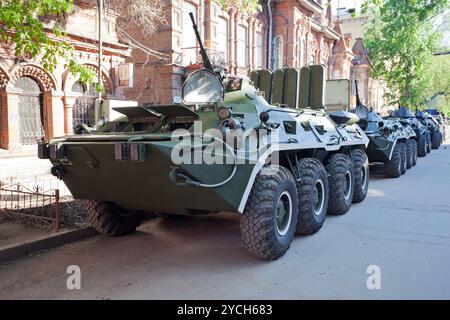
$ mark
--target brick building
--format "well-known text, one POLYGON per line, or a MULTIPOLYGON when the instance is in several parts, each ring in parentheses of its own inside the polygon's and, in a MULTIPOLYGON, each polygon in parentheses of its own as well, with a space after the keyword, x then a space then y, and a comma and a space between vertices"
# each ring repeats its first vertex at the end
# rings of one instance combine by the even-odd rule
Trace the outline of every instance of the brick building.
POLYGON ((350 73, 348 78, 357 79, 360 98, 362 103, 385 115, 386 115, 389 109, 388 102, 385 96, 387 89, 386 83, 382 80, 374 79, 371 75, 373 67, 369 57, 368 52, 364 45, 364 34, 366 25, 369 17, 364 15, 354 17, 348 14, 339 17, 339 20, 335 23, 339 25, 340 31, 344 36, 346 49, 351 50, 352 58, 348 67, 344 68, 350 73))
POLYGON ((138 28, 129 30, 130 34, 138 41, 148 47, 164 54, 166 58, 154 58, 139 50, 133 50, 134 74, 134 87, 125 91, 127 98, 140 101, 138 103, 152 102, 158 104, 172 104, 174 96, 180 96, 182 83, 191 70, 199 67, 200 58, 198 54, 198 49, 188 12, 193 12, 206 47, 214 64, 224 66, 228 73, 246 76, 250 70, 265 68, 300 67, 311 64, 327 64, 328 78, 332 78, 334 74, 348 76, 349 71, 345 72, 341 68, 349 68, 348 64, 340 63, 342 59, 351 62, 351 52, 345 51, 336 62, 334 46, 343 36, 333 22, 331 8, 325 0, 282 0, 262 1, 262 11, 249 16, 232 8, 225 10, 215 0, 167 0, 165 10, 167 24, 160 24, 158 31, 149 37, 144 37, 138 28), (272 32, 269 36, 270 25, 272 32))
MULTIPOLYGON (((14 57, 11 47, 4 43, 0 43, 0 156, 17 155, 31 155, 36 154, 36 143, 43 135, 46 139, 72 133, 74 126, 80 123, 93 122, 92 118, 96 95, 94 90, 79 82, 68 72, 64 65, 64 61, 60 62, 51 74, 35 61, 25 61, 14 57)), ((77 61, 97 72, 98 58, 97 26, 98 14, 95 1, 75 1, 75 12, 66 18, 65 25, 69 40, 75 47, 75 53, 77 61)), ((123 87, 118 86, 117 75, 118 66, 130 57, 131 51, 128 46, 119 43, 114 26, 118 17, 111 12, 106 12, 103 24, 103 56, 101 69, 105 93, 104 98, 107 105, 121 104, 125 98, 123 94, 123 87)))

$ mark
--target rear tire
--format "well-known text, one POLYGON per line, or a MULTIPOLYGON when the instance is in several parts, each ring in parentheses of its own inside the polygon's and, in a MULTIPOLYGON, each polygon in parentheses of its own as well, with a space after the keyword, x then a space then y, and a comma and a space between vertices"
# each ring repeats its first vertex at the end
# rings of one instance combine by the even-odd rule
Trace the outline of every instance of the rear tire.
POLYGON ((296 229, 296 234, 309 235, 316 233, 322 226, 325 220, 327 212, 329 193, 327 173, 322 163, 318 160, 314 158, 306 158, 300 160, 297 168, 301 176, 297 182, 298 198, 298 217, 296 229))
POLYGON ((399 143, 400 147, 401 157, 401 174, 403 175, 407 170, 407 148, 405 143, 399 143))
POLYGON ((426 149, 427 153, 430 153, 431 151, 431 134, 428 130, 427 134, 427 138, 426 136, 427 142, 426 149))
POLYGON ((396 178, 400 177, 401 173, 401 147, 397 144, 396 144, 392 153, 392 157, 389 161, 385 162, 385 176, 389 178, 396 178))
POLYGON ((426 135, 420 135, 418 138, 417 149, 417 153, 418 157, 426 157, 427 153, 426 142, 426 135))
POLYGON ((327 212, 331 215, 342 215, 347 213, 352 203, 354 188, 354 183, 355 179, 354 174, 354 168, 353 163, 349 157, 342 153, 335 153, 326 162, 325 166, 328 174, 329 196, 328 208, 327 212))
POLYGON ((291 173, 286 168, 279 166, 272 165, 263 167, 256 178, 245 208, 240 220, 241 236, 246 247, 250 254, 257 258, 265 260, 275 260, 282 256, 289 248, 293 240, 297 221, 298 195, 295 180, 291 173))
POLYGON ((355 181, 354 186, 353 203, 359 203, 363 201, 366 197, 368 192, 369 178, 369 165, 368 158, 364 150, 359 148, 355 148, 351 152, 354 168, 354 177, 355 181))
POLYGON ((411 145, 411 140, 407 140, 405 143, 406 153, 406 168, 409 169, 413 166, 414 151, 412 146, 411 145))
POLYGON ((88 215, 88 219, 94 229, 98 232, 103 235, 114 237, 124 236, 133 233, 140 224, 141 222, 141 218, 138 213, 124 209, 112 202, 108 202, 89 200, 86 205, 88 215))
POLYGON ((438 149, 440 145, 440 139, 441 141, 440 134, 439 132, 435 132, 432 137, 431 145, 432 149, 438 149))
POLYGON ((418 152, 417 147, 417 143, 415 139, 412 139, 408 140, 409 147, 411 151, 412 155, 412 166, 415 166, 417 163, 418 152))

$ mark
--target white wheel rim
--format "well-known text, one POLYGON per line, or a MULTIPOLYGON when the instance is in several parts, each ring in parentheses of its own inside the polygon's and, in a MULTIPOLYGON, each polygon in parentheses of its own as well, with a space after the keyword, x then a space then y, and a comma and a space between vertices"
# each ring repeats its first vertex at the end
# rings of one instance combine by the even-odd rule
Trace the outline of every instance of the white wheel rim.
POLYGON ((290 228, 292 217, 293 208, 292 207, 292 199, 290 194, 288 191, 284 191, 279 197, 276 206, 276 220, 275 222, 278 234, 281 236, 283 236, 287 234, 290 228))
POLYGON ((350 198, 352 186, 352 178, 351 173, 348 169, 345 174, 345 193, 344 195, 347 200, 350 198))
POLYGON ((314 205, 313 203, 314 211, 315 216, 319 216, 322 212, 324 206, 325 196, 325 190, 324 185, 321 179, 320 179, 316 181, 314 189, 314 205))
POLYGON ((361 169, 361 187, 363 190, 366 188, 368 177, 367 172, 367 168, 364 164, 361 169))

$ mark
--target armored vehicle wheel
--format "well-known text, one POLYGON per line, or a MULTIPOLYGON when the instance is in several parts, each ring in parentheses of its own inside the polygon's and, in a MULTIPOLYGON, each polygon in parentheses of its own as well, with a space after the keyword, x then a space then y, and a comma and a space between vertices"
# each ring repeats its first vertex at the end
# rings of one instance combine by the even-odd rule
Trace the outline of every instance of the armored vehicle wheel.
POLYGON ((364 150, 359 148, 351 150, 351 155, 353 160, 354 170, 354 176, 355 182, 354 184, 353 203, 359 203, 363 201, 367 195, 369 182, 369 165, 368 158, 364 150))
POLYGON ((406 168, 409 169, 413 166, 414 151, 411 145, 411 140, 407 140, 404 144, 405 145, 406 153, 406 168))
POLYGON ((417 163, 418 152, 417 147, 417 141, 416 143, 415 139, 411 139, 409 140, 408 141, 409 147, 411 151, 412 155, 412 166, 415 166, 417 163))
POLYGON ((430 153, 431 151, 431 135, 429 132, 427 135, 427 144, 426 149, 427 153, 430 153))
POLYGON ((306 158, 300 160, 297 168, 301 175, 301 179, 297 181, 298 197, 298 217, 296 229, 296 234, 309 235, 316 233, 322 226, 325 220, 327 211, 329 194, 327 173, 322 163, 318 160, 314 158, 306 158))
POLYGON ((250 254, 258 258, 266 260, 274 260, 282 256, 289 248, 293 239, 297 222, 298 195, 295 180, 291 173, 284 167, 272 165, 263 167, 256 178, 240 221, 241 231, 241 236, 250 254))
POLYGON ((340 153, 336 153, 327 159, 325 167, 326 167, 328 175, 329 195, 328 209, 327 212, 332 215, 341 215, 346 213, 349 209, 352 203, 354 188, 354 183, 355 179, 354 174, 354 168, 353 163, 347 155, 340 153))
POLYGON ((426 137, 424 136, 419 136, 418 138, 417 149, 417 153, 418 157, 425 157, 427 154, 426 141, 426 137))
POLYGON ((439 132, 435 132, 432 137, 431 145, 432 149, 438 149, 440 145, 440 134, 439 132))
POLYGON ((401 155, 401 174, 403 175, 407 170, 407 148, 406 143, 399 143, 401 155))
POLYGON ((400 144, 397 144, 394 148, 392 155, 392 157, 389 161, 385 162, 385 176, 389 178, 396 178, 400 177, 401 173, 401 149, 400 144))
POLYGON ((140 216, 135 212, 124 209, 112 202, 94 201, 92 200, 87 202, 88 219, 94 229, 101 234, 114 237, 127 235, 133 233, 140 224, 141 220, 140 216))

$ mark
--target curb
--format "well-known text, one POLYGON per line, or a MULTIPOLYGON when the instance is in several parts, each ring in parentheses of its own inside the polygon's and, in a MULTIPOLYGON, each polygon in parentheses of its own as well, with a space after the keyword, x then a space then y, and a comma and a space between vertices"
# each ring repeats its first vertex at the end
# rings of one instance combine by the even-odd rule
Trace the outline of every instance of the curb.
POLYGON ((13 260, 39 251, 52 248, 71 242, 84 239, 95 235, 98 233, 91 227, 85 227, 80 229, 62 232, 54 234, 49 236, 47 235, 25 243, 12 245, 8 246, 4 248, 0 249, 0 263, 13 260))

